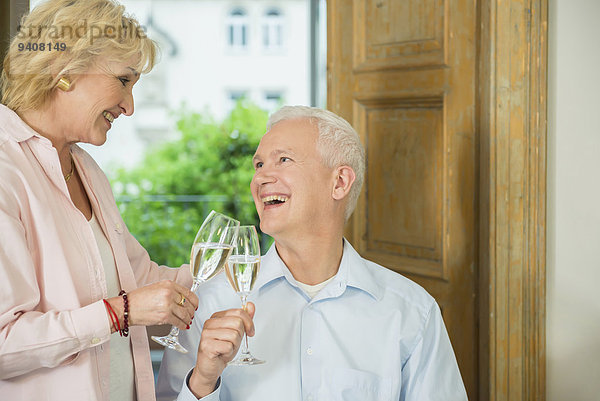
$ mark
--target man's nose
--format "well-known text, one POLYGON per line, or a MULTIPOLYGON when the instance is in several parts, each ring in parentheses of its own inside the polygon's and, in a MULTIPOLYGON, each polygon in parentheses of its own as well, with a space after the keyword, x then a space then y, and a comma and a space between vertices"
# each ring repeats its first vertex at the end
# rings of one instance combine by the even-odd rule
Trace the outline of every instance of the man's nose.
POLYGON ((262 185, 275 182, 276 178, 272 170, 269 169, 264 167, 262 167, 258 170, 257 170, 253 178, 254 183, 257 185, 262 185))

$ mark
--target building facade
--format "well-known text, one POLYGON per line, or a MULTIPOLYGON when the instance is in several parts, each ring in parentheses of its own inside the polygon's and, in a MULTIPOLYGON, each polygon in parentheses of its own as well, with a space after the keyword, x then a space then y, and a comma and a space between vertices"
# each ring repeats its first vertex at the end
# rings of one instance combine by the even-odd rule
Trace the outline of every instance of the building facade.
MULTIPOLYGON (((119 164, 129 168, 138 162, 149 145, 178 136, 175 127, 176 115, 183 110, 208 112, 218 119, 223 118, 239 98, 244 97, 271 111, 281 104, 310 104, 310 29, 309 0, 122 0, 126 10, 140 21, 149 37, 157 42, 161 50, 160 61, 151 73, 142 77, 134 89, 135 111, 133 116, 119 118, 109 132, 107 143, 100 148, 83 145, 108 173, 119 164)), ((31 7, 38 3, 32 0, 31 7)))

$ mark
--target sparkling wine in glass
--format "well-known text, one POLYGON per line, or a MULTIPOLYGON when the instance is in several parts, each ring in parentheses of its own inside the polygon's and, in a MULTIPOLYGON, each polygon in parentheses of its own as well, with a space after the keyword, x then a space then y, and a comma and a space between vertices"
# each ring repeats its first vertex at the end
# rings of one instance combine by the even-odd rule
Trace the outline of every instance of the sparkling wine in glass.
MULTIPOLYGON (((246 310, 247 298, 254 286, 260 267, 260 247, 257 233, 254 226, 240 226, 238 236, 234 243, 233 251, 225 267, 226 275, 232 287, 241 299, 243 309, 246 310)), ((248 346, 248 338, 245 334, 242 350, 239 356, 235 359, 229 362, 229 365, 255 365, 264 363, 266 362, 255 357, 250 353, 248 346)))
MULTIPOLYGON (((195 292, 199 285, 217 275, 223 268, 227 261, 238 234, 239 221, 212 210, 204 221, 197 234, 191 249, 190 264, 190 269, 194 279, 191 291, 195 292)), ((170 332, 167 336, 152 336, 151 338, 158 343, 164 346, 183 353, 189 352, 178 342, 179 329, 173 326, 170 332)))

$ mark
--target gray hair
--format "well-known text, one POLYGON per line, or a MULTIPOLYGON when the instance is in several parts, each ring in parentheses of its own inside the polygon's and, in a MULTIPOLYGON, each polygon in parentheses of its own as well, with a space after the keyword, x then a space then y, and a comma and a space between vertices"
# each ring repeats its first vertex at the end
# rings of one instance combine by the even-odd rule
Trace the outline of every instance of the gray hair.
POLYGON ((279 122, 296 119, 308 119, 318 130, 317 148, 325 165, 330 168, 335 168, 341 166, 348 166, 352 168, 356 176, 349 193, 345 213, 346 222, 354 210, 363 184, 365 168, 365 152, 357 133, 348 122, 330 111, 313 107, 301 106, 284 106, 269 117, 267 124, 267 132, 279 122))

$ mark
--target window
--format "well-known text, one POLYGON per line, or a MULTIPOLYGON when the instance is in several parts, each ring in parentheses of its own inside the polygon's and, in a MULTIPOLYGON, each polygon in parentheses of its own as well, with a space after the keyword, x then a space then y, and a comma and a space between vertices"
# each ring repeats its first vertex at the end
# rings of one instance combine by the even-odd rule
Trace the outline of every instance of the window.
POLYGON ((232 111, 235 107, 237 102, 242 99, 247 98, 247 92, 243 90, 232 90, 227 93, 228 99, 228 109, 232 111))
POLYGON ((263 29, 263 44, 266 49, 279 49, 282 45, 282 17, 281 12, 277 9, 273 8, 268 10, 264 16, 263 29))
POLYGON ((262 107, 271 113, 281 106, 283 98, 282 92, 277 92, 271 91, 273 92, 265 92, 262 107))
POLYGON ((246 92, 244 91, 230 91, 229 94, 229 98, 233 104, 234 103, 235 103, 246 96, 246 92))
POLYGON ((236 8, 229 14, 228 21, 228 43, 230 47, 234 48, 241 49, 245 48, 248 44, 248 17, 244 9, 236 8))

